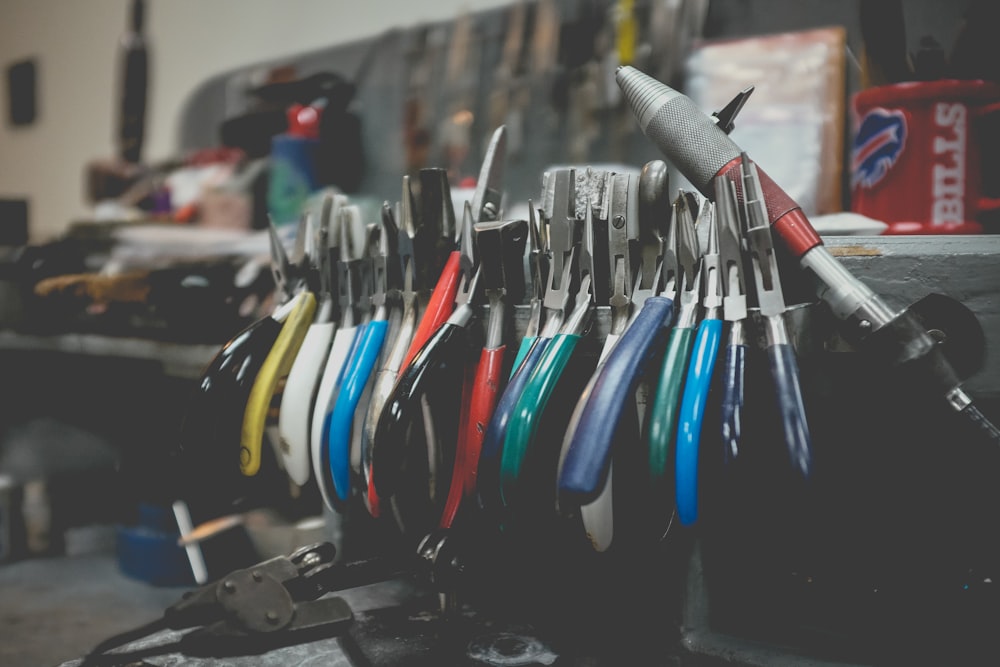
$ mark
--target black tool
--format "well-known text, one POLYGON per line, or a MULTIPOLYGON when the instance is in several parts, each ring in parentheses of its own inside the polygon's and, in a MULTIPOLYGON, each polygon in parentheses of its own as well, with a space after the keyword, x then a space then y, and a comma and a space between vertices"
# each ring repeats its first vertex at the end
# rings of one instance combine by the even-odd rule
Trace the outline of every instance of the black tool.
POLYGON ((338 566, 332 564, 337 549, 330 543, 318 543, 298 549, 288 556, 275 557, 248 568, 233 571, 219 580, 187 593, 177 602, 169 607, 160 619, 103 641, 84 658, 80 666, 98 663, 107 651, 165 629, 179 630, 198 627, 184 635, 177 642, 142 650, 142 655, 177 651, 193 655, 221 656, 260 653, 273 648, 338 632, 353 620, 353 613, 346 601, 338 597, 322 597, 329 591, 342 589, 352 584, 348 577, 338 577, 338 566))

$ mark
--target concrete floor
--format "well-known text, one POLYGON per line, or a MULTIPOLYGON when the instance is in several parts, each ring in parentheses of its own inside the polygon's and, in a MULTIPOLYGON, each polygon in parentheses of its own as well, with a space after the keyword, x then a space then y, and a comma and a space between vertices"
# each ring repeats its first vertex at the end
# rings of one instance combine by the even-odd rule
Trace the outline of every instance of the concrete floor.
POLYGON ((121 574, 113 554, 101 553, 72 557, 32 558, 0 566, 0 663, 6 667, 37 667, 54 666, 83 655, 103 639, 160 617, 164 609, 179 598, 186 588, 157 587, 121 574))

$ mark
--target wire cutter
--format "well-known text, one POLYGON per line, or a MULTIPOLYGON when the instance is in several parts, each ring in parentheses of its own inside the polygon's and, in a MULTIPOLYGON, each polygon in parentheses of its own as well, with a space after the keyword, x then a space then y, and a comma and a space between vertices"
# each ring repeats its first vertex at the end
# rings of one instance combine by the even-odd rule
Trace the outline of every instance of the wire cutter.
POLYGON ((775 387, 785 442, 792 466, 803 478, 808 479, 812 468, 811 440, 801 390, 797 361, 783 317, 785 306, 772 239, 767 209, 755 164, 743 153, 741 157, 740 173, 743 189, 748 239, 760 312, 764 322, 768 360, 775 387))
MULTIPOLYGON (((613 443, 629 401, 633 399, 640 381, 645 378, 663 350, 672 321, 677 280, 676 235, 670 220, 668 204, 666 219, 655 221, 659 227, 655 254, 645 253, 631 295, 632 313, 620 338, 604 357, 578 401, 564 442, 558 475, 559 503, 561 513, 579 506, 584 527, 592 546, 598 551, 606 551, 613 539, 613 515, 611 484, 613 443), (648 261, 652 270, 643 270, 648 261)), ((640 217, 640 228, 647 227, 654 221, 640 217)), ((665 193, 665 178, 653 186, 665 193)))
POLYGON ((300 486, 307 484, 311 474, 309 437, 311 417, 325 360, 328 356, 335 329, 338 312, 336 298, 336 279, 333 268, 339 241, 339 208, 347 202, 343 195, 327 195, 323 201, 319 226, 316 233, 315 248, 311 256, 319 283, 316 293, 318 300, 315 317, 307 332, 293 364, 283 391, 278 420, 278 428, 283 468, 294 483, 300 486))
POLYGON ((327 473, 330 469, 327 444, 328 415, 335 403, 346 362, 350 357, 358 338, 359 325, 365 316, 358 311, 362 306, 362 265, 364 261, 358 253, 356 239, 365 237, 367 232, 357 205, 344 205, 339 212, 340 220, 338 225, 340 234, 339 249, 340 259, 337 264, 337 281, 340 318, 324 367, 313 410, 310 433, 310 447, 313 469, 325 503, 332 510, 337 508, 334 502, 336 495, 332 479, 327 473))
POLYGON ((331 473, 338 501, 344 502, 349 498, 351 489, 352 441, 357 441, 355 456, 358 462, 356 468, 360 470, 360 442, 361 430, 354 428, 355 415, 363 392, 368 385, 382 349, 388 327, 389 312, 386 298, 390 283, 399 286, 398 267, 395 261, 395 248, 398 237, 398 230, 390 206, 385 202, 381 212, 381 223, 378 227, 377 242, 371 254, 374 288, 370 300, 374 311, 345 367, 342 382, 331 413, 327 439, 331 473))
POLYGON ((748 341, 747 296, 744 274, 744 262, 742 224, 736 196, 735 182, 723 177, 716 177, 714 184, 716 199, 716 218, 718 223, 720 266, 723 291, 723 318, 729 324, 722 371, 721 430, 724 463, 732 463, 738 458, 742 444, 742 423, 746 358, 748 341))
MULTIPOLYGON (((414 505, 402 509, 418 512, 417 502, 430 500, 432 514, 440 517, 447 476, 440 473, 451 467, 458 436, 467 358, 469 354, 468 326, 475 315, 481 271, 476 258, 471 206, 466 205, 460 237, 460 283, 451 315, 420 348, 410 364, 403 368, 379 418, 372 446, 371 474, 375 490, 381 500, 395 496, 403 487, 423 489, 415 498, 406 498, 405 503, 414 505), (418 443, 425 440, 426 450, 418 452, 418 443), (426 437, 420 438, 420 431, 426 431, 426 437)), ((403 503, 396 502, 397 510, 403 503)))
MULTIPOLYGON (((485 433, 479 459, 477 478, 477 488, 480 507, 497 512, 503 505, 500 493, 500 476, 501 458, 507 431, 524 388, 552 339, 560 330, 565 319, 575 285, 574 280, 579 254, 579 223, 576 216, 575 169, 553 171, 547 178, 545 190, 551 189, 551 207, 547 222, 548 260, 548 281, 543 298, 544 323, 527 350, 521 353, 508 384, 498 400, 485 433)), ((533 279, 543 271, 540 265, 533 279)))
MULTIPOLYGON (((287 376, 314 316, 316 307, 316 297, 308 288, 303 267, 309 261, 304 252, 309 216, 303 216, 296 238, 296 244, 301 263, 293 269, 281 241, 273 225, 269 225, 272 241, 272 267, 277 285, 283 293, 290 296, 285 309, 279 309, 284 317, 280 331, 254 379, 247 401, 242 422, 240 442, 240 470, 246 476, 257 475, 261 461, 261 452, 268 413, 280 381, 287 376)), ((278 311, 272 316, 278 319, 278 311)))
POLYGON ((676 238, 677 275, 676 280, 677 293, 675 322, 670 332, 658 377, 655 381, 656 390, 650 407, 647 431, 649 480, 652 493, 659 495, 672 489, 674 454, 678 409, 698 316, 700 288, 702 277, 699 246, 689 197, 682 191, 673 203, 673 221, 676 238))
POLYGON ((446 528, 451 526, 463 502, 475 492, 477 470, 486 429, 492 417, 501 388, 505 386, 504 367, 509 325, 512 321, 508 309, 522 300, 526 291, 523 269, 523 258, 528 234, 528 222, 523 220, 511 220, 475 224, 476 243, 480 260, 481 279, 489 306, 489 315, 485 325, 485 339, 471 387, 471 395, 467 402, 469 413, 464 425, 464 432, 460 432, 451 484, 439 527, 446 528))
MULTIPOLYGON (((595 309, 592 269, 587 268, 586 262, 578 262, 579 282, 573 308, 552 340, 546 347, 530 374, 513 410, 502 447, 500 474, 501 499, 505 506, 510 507, 516 502, 519 482, 527 455, 536 437, 541 416, 549 403, 559 378, 569 362, 577 345, 590 326, 595 309)), ((583 238, 583 250, 588 251, 593 238, 593 210, 588 198, 586 205, 583 238)))

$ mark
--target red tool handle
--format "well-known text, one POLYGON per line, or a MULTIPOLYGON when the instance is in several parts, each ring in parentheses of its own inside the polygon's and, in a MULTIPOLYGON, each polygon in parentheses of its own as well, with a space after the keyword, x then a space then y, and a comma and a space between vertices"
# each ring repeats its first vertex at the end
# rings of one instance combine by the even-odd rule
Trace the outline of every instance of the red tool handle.
POLYGON ((467 388, 471 386, 471 399, 464 404, 460 436, 450 490, 440 523, 441 528, 451 527, 462 501, 475 493, 479 458, 487 427, 494 412, 503 382, 503 362, 506 345, 491 349, 483 349, 472 383, 466 383, 467 388))
POLYGON ((460 251, 452 251, 433 290, 428 306, 423 314, 416 330, 412 341, 400 368, 406 370, 413 358, 423 345, 448 318, 453 311, 460 277, 460 251))

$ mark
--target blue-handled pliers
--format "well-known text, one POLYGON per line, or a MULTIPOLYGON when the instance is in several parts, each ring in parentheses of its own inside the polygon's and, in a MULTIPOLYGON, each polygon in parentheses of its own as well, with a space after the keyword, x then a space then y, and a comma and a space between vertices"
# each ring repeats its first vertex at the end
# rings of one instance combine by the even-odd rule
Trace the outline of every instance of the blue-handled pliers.
POLYGON ((755 166, 744 153, 741 157, 741 175, 745 205, 746 224, 760 313, 765 327, 766 349, 777 398, 785 442, 792 467, 802 478, 809 479, 812 468, 812 452, 811 441, 802 394, 796 357, 783 316, 786 309, 771 234, 768 215, 760 182, 755 166))
POLYGON ((682 525, 690 525, 696 521, 698 514, 698 477, 700 446, 704 418, 722 334, 722 291, 717 220, 712 202, 705 202, 701 208, 698 225, 708 225, 708 244, 702 259, 702 298, 703 316, 697 330, 685 379, 678 417, 675 470, 675 491, 678 517, 682 525))

